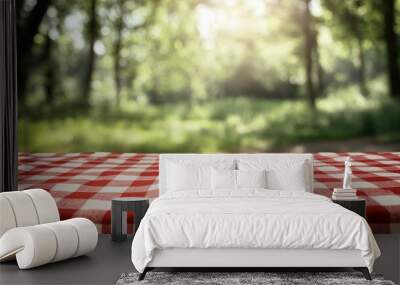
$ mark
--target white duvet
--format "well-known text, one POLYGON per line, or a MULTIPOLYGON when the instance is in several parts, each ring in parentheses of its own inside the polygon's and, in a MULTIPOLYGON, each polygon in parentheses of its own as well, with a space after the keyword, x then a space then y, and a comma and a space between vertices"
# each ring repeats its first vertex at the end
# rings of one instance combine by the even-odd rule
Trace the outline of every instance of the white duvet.
POLYGON ((152 258, 155 249, 176 248, 260 248, 343 249, 359 249, 367 267, 372 271, 374 260, 380 255, 380 251, 373 236, 369 226, 365 219, 354 213, 343 208, 320 195, 296 191, 254 190, 252 191, 238 191, 238 193, 221 194, 217 197, 204 194, 200 196, 196 192, 185 191, 184 196, 171 193, 154 200, 142 221, 134 238, 132 246, 132 261, 136 269, 141 273, 152 258))

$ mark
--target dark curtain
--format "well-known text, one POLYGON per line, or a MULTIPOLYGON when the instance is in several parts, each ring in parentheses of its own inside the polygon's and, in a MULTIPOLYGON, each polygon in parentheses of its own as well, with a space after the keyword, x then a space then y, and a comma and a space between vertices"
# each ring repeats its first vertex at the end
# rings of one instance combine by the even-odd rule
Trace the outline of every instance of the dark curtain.
POLYGON ((18 161, 17 140, 17 72, 16 66, 17 62, 16 30, 15 0, 0 0, 0 192, 17 190, 18 161))

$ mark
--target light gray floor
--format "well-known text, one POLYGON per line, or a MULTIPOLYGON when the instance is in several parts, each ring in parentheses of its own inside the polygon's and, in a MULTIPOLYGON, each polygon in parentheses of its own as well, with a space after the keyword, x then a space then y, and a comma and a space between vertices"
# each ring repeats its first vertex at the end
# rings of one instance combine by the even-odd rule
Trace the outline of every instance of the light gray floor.
POLYGON ((122 273, 135 271, 130 259, 130 254, 131 238, 123 242, 117 243, 111 241, 110 235, 100 235, 98 245, 95 251, 91 253, 87 256, 83 256, 68 260, 42 266, 37 268, 26 270, 19 270, 17 266, 16 262, 0 263, 0 285, 19 284, 115 284, 122 273))

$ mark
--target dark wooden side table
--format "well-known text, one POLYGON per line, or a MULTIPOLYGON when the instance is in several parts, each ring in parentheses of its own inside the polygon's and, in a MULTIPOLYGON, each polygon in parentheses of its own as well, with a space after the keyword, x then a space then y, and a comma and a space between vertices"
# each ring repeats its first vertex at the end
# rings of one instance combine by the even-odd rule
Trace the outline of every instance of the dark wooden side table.
POLYGON ((126 211, 134 211, 134 221, 135 231, 138 229, 140 222, 144 216, 149 206, 149 198, 120 197, 112 199, 111 227, 112 241, 124 241, 127 237, 126 233, 127 223, 127 218, 126 211))
POLYGON ((338 204, 347 209, 356 213, 364 218, 366 217, 366 200, 362 198, 356 198, 358 199, 350 200, 337 200, 333 199, 332 201, 337 204, 338 204))

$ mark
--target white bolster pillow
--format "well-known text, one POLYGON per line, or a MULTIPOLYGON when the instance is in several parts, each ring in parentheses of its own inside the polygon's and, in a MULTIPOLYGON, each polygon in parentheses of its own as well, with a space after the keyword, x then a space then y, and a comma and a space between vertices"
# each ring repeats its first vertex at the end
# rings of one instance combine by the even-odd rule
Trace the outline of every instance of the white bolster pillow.
POLYGON ((16 221, 12 207, 8 199, 0 195, 0 237, 6 232, 10 229, 14 228, 17 226, 16 221))
POLYGON ((56 262, 62 260, 67 259, 74 256, 78 248, 78 241, 79 239, 77 231, 71 228, 71 224, 64 222, 56 222, 54 223, 50 223, 42 225, 51 230, 53 236, 54 235, 57 242, 57 248, 55 254, 50 262, 56 262))
POLYGON ((51 262, 57 250, 57 242, 52 231, 48 228, 41 225, 35 225, 37 226, 21 227, 12 229, 6 232, 0 239, 0 261, 12 260, 16 257, 19 268, 24 269, 35 267, 51 262))
POLYGON ((95 224, 91 221, 85 218, 75 218, 64 221, 70 224, 75 227, 78 234, 78 247, 74 255, 74 257, 82 255, 92 251, 96 248, 98 240, 98 232, 95 224))
POLYGON ((38 218, 38 223, 41 224, 55 222, 60 220, 58 209, 54 199, 53 198, 50 193, 42 189, 30 189, 22 191, 29 196, 33 202, 38 218))
POLYGON ((31 190, 6 192, 0 193, 0 237, 7 231, 12 228, 18 227, 31 226, 46 223, 55 222, 60 220, 57 206, 54 199, 52 197, 47 191, 40 189, 29 189, 31 190))
POLYGON ((16 256, 18 265, 20 269, 26 269, 36 267, 47 263, 54 262, 85 254, 91 251, 96 247, 98 239, 98 233, 96 227, 90 220, 82 218, 76 218, 68 220, 26 227, 15 228, 8 231, 0 238, 0 261, 10 260, 16 256))
POLYGON ((15 191, 11 192, 5 192, 1 193, 2 197, 6 198, 11 206, 14 218, 17 227, 22 227, 31 226, 35 225, 39 223, 38 216, 34 205, 32 200, 29 195, 26 194, 22 191, 15 191))

